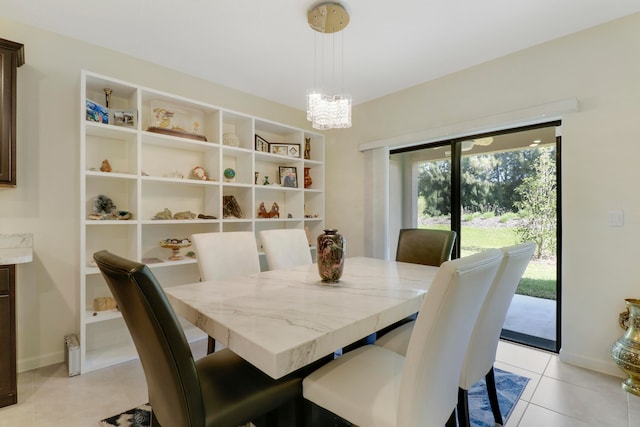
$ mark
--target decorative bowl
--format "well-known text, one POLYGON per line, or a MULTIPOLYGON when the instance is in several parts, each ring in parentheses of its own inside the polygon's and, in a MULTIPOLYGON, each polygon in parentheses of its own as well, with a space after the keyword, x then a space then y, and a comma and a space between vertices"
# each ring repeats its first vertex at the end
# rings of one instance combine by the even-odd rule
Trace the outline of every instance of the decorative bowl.
POLYGON ((169 260, 181 260, 184 258, 180 254, 180 249, 192 246, 191 245, 191 240, 184 238, 186 239, 166 239, 161 241, 160 246, 164 248, 170 249, 172 250, 172 254, 169 260))

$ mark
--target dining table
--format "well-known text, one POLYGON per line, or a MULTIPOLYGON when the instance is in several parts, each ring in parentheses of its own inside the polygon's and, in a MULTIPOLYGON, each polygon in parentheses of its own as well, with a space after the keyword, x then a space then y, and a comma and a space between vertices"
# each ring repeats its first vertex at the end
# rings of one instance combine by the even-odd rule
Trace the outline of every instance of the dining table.
POLYGON ((317 361, 379 330, 419 311, 423 300, 439 268, 430 266, 364 257, 349 257, 344 260, 344 270, 338 283, 325 283, 321 281, 316 263, 286 269, 265 271, 244 276, 166 287, 165 292, 176 313, 273 378, 277 379, 317 361))

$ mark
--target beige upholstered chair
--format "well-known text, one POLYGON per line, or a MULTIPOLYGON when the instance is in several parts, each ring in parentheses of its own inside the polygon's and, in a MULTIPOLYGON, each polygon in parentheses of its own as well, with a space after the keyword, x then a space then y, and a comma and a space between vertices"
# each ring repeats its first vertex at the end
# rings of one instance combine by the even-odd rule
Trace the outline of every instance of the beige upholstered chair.
POLYGON ((396 261, 436 266, 440 266, 444 262, 450 259, 456 236, 455 231, 447 230, 417 229, 401 229, 399 233, 398 243, 396 255, 396 261))
MULTIPOLYGON (((495 422, 501 426, 503 422, 498 403, 493 367, 502 327, 510 304, 517 287, 536 248, 535 243, 529 242, 523 244, 502 248, 504 258, 474 328, 460 376, 458 407, 459 427, 466 427, 470 426, 468 407, 468 390, 484 376, 495 422)), ((382 346, 400 354, 405 354, 410 341, 411 333, 414 323, 410 322, 388 333, 376 341, 376 345, 382 346)))
POLYGON ((381 346, 367 345, 347 353, 323 366, 303 379, 303 396, 308 400, 356 425, 371 427, 409 426, 432 427, 455 424, 455 410, 460 372, 472 330, 469 326, 474 324, 502 259, 502 252, 494 248, 479 254, 443 263, 424 300, 409 343, 406 358, 381 346))
MULTIPOLYGON (((217 232, 193 234, 191 238, 196 254, 201 281, 223 279, 260 272, 259 257, 254 232, 217 232)), ((215 340, 210 336, 208 346, 208 353, 215 352, 215 340)))
MULTIPOLYGON (((267 414, 274 415, 267 419, 272 422, 278 418, 275 410, 290 401, 301 398, 301 378, 291 375, 276 381, 229 350, 224 349, 195 361, 181 326, 159 283, 147 266, 116 256, 104 250, 93 255, 116 301, 132 337, 142 364, 147 384, 152 413, 151 426, 156 427, 196 427, 237 426, 267 414)), ((302 414, 298 412, 296 425, 300 425, 302 414)))
POLYGON ((302 229, 274 229, 258 231, 258 236, 263 248, 270 271, 271 270, 284 269, 300 265, 312 264, 312 260, 309 245, 305 231, 302 229))

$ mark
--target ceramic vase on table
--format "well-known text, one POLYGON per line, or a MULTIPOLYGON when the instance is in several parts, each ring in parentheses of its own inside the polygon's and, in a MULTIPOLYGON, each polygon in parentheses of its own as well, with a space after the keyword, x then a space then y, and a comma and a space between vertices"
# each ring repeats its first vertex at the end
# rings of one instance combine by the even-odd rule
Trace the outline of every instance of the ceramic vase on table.
POLYGON ((626 299, 627 311, 620 313, 619 318, 619 326, 627 332, 613 344, 611 352, 613 359, 617 365, 629 377, 622 381, 622 388, 631 393, 640 396, 640 300, 636 299, 626 299))
POLYGON ((328 283, 337 283, 341 277, 343 271, 346 245, 346 241, 342 235, 338 234, 336 229, 325 229, 323 234, 319 235, 317 239, 317 262, 319 274, 323 282, 328 283))

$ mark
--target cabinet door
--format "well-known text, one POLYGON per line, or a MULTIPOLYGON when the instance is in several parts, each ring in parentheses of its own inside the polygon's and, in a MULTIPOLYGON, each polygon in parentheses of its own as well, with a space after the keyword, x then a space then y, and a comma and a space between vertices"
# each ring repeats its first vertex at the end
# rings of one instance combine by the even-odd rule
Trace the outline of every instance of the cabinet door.
POLYGON ((15 266, 0 266, 0 350, 0 389, 0 407, 6 406, 17 402, 16 373, 16 361, 14 299, 14 271, 15 266))
POLYGON ((1 75, 0 80, 0 185, 16 185, 16 132, 15 128, 16 124, 16 78, 17 72, 16 68, 22 64, 23 58, 22 44, 11 42, 7 40, 0 39, 0 71, 1 75))

